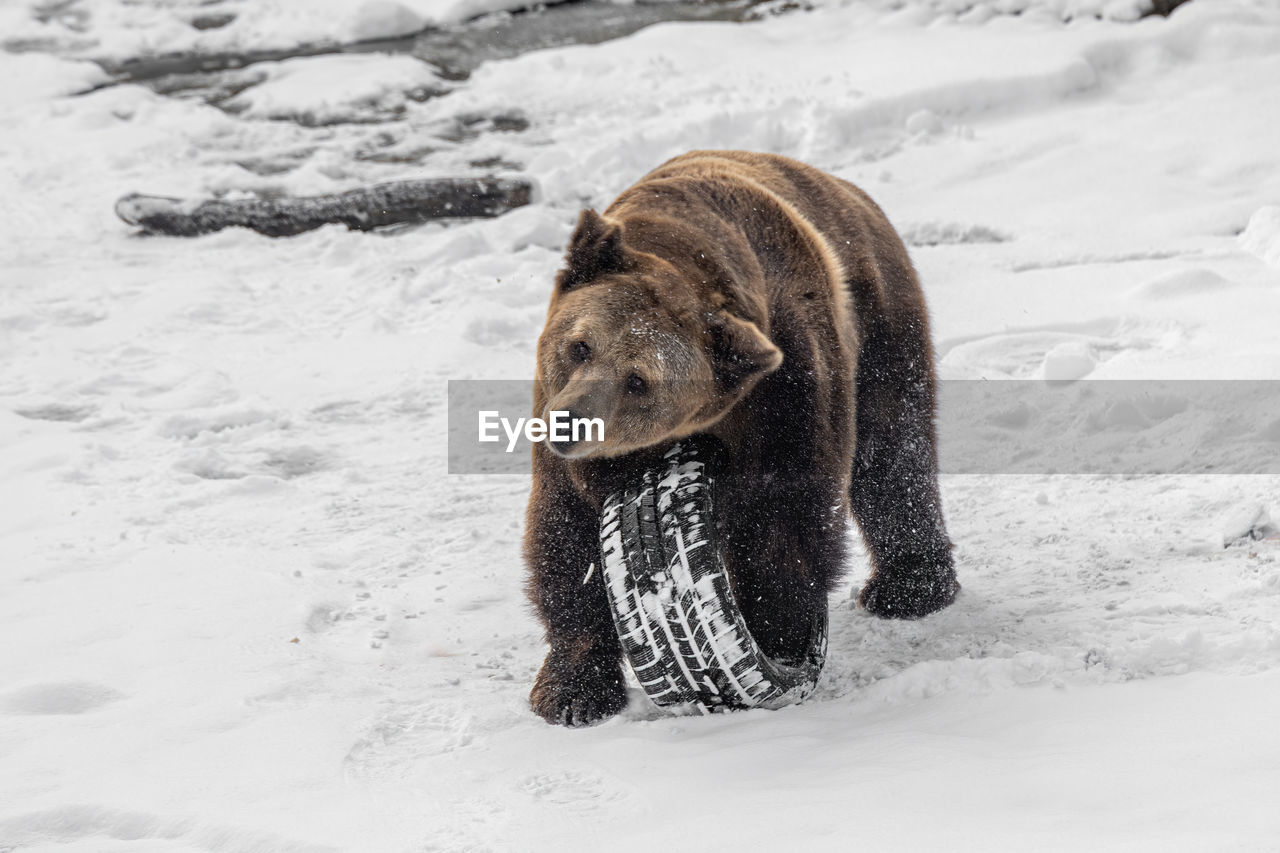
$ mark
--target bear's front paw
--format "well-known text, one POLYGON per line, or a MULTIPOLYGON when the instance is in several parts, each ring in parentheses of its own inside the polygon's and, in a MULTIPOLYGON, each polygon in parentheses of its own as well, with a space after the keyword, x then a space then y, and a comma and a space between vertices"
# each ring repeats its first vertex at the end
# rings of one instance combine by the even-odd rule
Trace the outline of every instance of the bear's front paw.
POLYGON ((579 727, 593 725, 619 713, 627 705, 627 695, 618 662, 593 660, 574 666, 553 651, 545 661, 530 695, 530 703, 533 710, 551 724, 579 727))
POLYGON ((914 572, 901 570, 891 573, 881 570, 862 588, 858 603, 869 612, 882 618, 913 619, 921 618, 944 608, 954 601, 960 587, 948 560, 948 565, 922 571, 918 564, 914 572))

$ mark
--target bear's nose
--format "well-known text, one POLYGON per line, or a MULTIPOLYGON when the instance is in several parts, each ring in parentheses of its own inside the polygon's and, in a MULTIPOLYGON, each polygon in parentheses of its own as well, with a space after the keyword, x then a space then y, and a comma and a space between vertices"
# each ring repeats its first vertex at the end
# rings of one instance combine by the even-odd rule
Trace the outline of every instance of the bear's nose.
POLYGON ((558 425, 552 425, 548 435, 548 444, 553 451, 562 456, 569 454, 573 447, 580 443, 581 436, 576 436, 572 425, 581 418, 578 413, 572 410, 565 410, 564 420, 558 425))

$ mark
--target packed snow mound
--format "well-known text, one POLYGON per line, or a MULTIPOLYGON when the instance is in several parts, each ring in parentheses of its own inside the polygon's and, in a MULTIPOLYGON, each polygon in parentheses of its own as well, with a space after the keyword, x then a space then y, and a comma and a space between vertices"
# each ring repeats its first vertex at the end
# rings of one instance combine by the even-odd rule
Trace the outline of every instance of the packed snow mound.
POLYGON ((1280 270, 1280 206, 1267 206, 1259 209, 1252 215, 1246 228, 1239 236, 1240 245, 1248 251, 1254 254, 1276 270, 1280 270))
POLYGON ((393 38, 421 31, 427 26, 427 18, 402 3, 391 0, 369 0, 358 6, 351 20, 351 36, 353 41, 393 38))
POLYGON ((1245 544, 1270 539, 1275 541, 1280 533, 1280 528, 1276 524, 1265 506, 1255 503, 1235 507, 1225 514, 1221 528, 1221 540, 1224 548, 1236 544, 1245 544))
POLYGON ((6 85, 0 87, 0 110, 15 108, 20 104, 41 102, 53 97, 70 95, 90 89, 107 81, 109 77, 98 64, 87 61, 71 61, 40 53, 33 52, 7 56, 5 68, 7 80, 6 85))
POLYGON ((254 70, 265 79, 224 103, 224 108, 252 118, 287 119, 310 125, 357 121, 374 121, 400 115, 409 101, 442 91, 446 86, 429 65, 408 56, 383 56, 368 54, 338 54, 325 56, 303 57, 255 65, 254 70))
POLYGON ((1141 284, 1132 291, 1133 296, 1146 299, 1168 299, 1193 296, 1213 295, 1236 286, 1236 283, 1208 269, 1202 268, 1192 268, 1165 273, 1141 284))
POLYGON ((1072 381, 1084 378, 1094 370, 1098 362, 1098 357, 1094 347, 1086 340, 1069 340, 1055 346, 1046 353, 1041 368, 1042 378, 1048 381, 1072 381))

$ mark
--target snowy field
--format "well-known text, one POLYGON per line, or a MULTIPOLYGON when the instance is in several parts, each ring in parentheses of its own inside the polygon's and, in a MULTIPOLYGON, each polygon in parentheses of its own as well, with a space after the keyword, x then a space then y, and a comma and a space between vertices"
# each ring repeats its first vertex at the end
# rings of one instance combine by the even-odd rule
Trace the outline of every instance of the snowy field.
MULTIPOLYGON (((907 238, 928 294, 943 378, 1280 379, 1280 9, 1266 0, 1193 0, 1166 18, 1132 19, 1142 3, 992 2, 834 3, 749 24, 662 24, 610 44, 533 52, 450 82, 405 54, 291 58, 241 70, 243 88, 222 101, 109 84, 96 59, 358 37, 374 24, 402 32, 478 10, 475 3, 324 3, 328 16, 289 15, 287 2, 212 4, 251 16, 240 33, 173 24, 205 7, 176 2, 36 4, 2 0, 0 33, 0 563, 0 851, 963 850, 1275 850, 1280 843, 1280 538, 1280 476, 944 476, 942 492, 964 591, 951 609, 916 623, 881 622, 850 605, 868 570, 856 545, 845 586, 832 597, 830 657, 815 698, 798 707, 704 718, 663 716, 637 694, 624 716, 584 731, 547 727, 525 704, 545 647, 523 598, 520 541, 528 478, 445 474, 445 380, 528 377, 553 274, 578 209, 606 202, 664 158, 695 148, 746 148, 794 155, 864 186, 907 238), (366 234, 334 227, 275 241, 240 229, 191 240, 138 237, 112 215, 114 199, 132 190, 191 196, 339 191, 381 180, 497 172, 535 179, 538 202, 497 219, 366 234)), ((1280 420, 1237 427, 1280 445, 1280 420)))

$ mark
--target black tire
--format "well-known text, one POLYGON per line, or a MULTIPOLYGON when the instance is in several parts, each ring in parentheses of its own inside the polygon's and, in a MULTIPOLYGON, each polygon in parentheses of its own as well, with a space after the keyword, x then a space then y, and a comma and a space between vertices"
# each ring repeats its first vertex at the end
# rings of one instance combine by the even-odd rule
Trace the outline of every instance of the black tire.
POLYGON ((708 462, 715 452, 704 442, 685 439, 665 454, 663 470, 645 472, 638 485, 614 493, 604 503, 601 519, 601 567, 621 645, 643 689, 653 702, 662 707, 691 706, 704 713, 753 707, 776 708, 798 702, 813 691, 826 656, 827 618, 825 607, 815 619, 808 648, 802 661, 782 661, 765 656, 753 638, 735 602, 716 534, 712 504, 713 480, 708 462))

